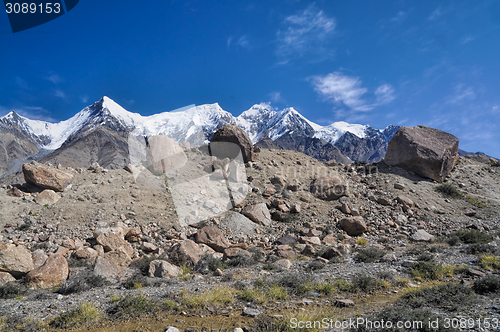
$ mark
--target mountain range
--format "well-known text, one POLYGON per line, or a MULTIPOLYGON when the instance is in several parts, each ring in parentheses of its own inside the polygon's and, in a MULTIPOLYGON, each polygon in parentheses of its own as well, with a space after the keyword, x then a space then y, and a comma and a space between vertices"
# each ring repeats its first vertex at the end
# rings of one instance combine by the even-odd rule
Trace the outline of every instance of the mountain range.
POLYGON ((187 141, 194 147, 207 143, 217 129, 228 123, 238 125, 248 134, 254 144, 261 147, 296 150, 323 161, 333 160, 344 163, 355 161, 377 161, 385 155, 388 142, 400 127, 391 125, 381 131, 366 125, 351 124, 344 122, 335 122, 328 126, 321 126, 308 120, 292 107, 278 110, 267 104, 257 104, 236 117, 221 108, 217 103, 191 107, 180 111, 167 112, 146 116, 129 112, 108 97, 103 98, 82 110, 70 119, 56 123, 28 119, 13 111, 0 119, 0 160, 0 176, 18 171, 22 163, 31 160, 36 160, 74 167, 85 166, 95 162, 107 168, 119 168, 129 163, 128 136, 132 133, 147 136, 163 134, 178 142, 187 141))

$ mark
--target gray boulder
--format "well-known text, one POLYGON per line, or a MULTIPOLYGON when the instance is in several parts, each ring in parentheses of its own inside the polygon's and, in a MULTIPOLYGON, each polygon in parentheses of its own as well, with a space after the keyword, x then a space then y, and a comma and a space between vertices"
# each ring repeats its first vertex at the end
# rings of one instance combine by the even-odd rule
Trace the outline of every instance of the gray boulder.
POLYGON ((458 160, 458 148, 459 142, 458 138, 453 135, 440 130, 420 125, 416 127, 401 127, 388 144, 388 148, 384 160, 385 164, 389 166, 397 166, 413 172, 423 177, 442 182, 453 168, 458 160))

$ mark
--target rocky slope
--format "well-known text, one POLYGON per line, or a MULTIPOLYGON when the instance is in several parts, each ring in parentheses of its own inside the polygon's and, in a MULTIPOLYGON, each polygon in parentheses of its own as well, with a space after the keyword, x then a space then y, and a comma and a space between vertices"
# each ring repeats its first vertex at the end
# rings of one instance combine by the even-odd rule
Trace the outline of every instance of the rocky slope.
MULTIPOLYGON (((463 156, 444 182, 463 193, 458 196, 443 196, 436 183, 399 168, 388 168, 382 164, 360 165, 326 164, 296 151, 263 149, 245 167, 250 193, 234 211, 216 212, 207 188, 199 187, 197 193, 184 199, 192 206, 193 215, 203 210, 213 211, 213 217, 202 223, 186 226, 180 226, 170 183, 144 170, 136 180, 127 170, 108 170, 97 165, 87 168, 59 168, 72 175, 71 184, 52 201, 41 201, 42 188, 25 184, 16 187, 4 186, 0 192, 0 208, 2 212, 0 242, 27 249, 35 260, 35 255, 58 253, 70 262, 68 279, 63 289, 71 289, 72 283, 85 284, 87 275, 101 276, 114 284, 93 289, 57 293, 52 289, 25 293, 25 298, 2 300, 0 315, 22 326, 27 318, 48 323, 62 313, 73 309, 81 303, 90 302, 106 317, 119 318, 114 310, 126 296, 142 296, 159 301, 171 300, 170 305, 181 317, 170 323, 184 328, 195 327, 198 316, 226 315, 239 320, 244 315, 247 325, 257 324, 253 316, 292 315, 295 309, 310 313, 324 308, 348 317, 371 312, 374 306, 362 307, 370 298, 361 288, 353 290, 347 287, 359 287, 357 276, 368 274, 378 282, 374 291, 379 297, 389 292, 395 296, 410 288, 422 288, 427 280, 414 274, 413 266, 422 254, 437 264, 455 266, 457 271, 439 277, 441 282, 463 282, 471 284, 493 269, 481 261, 481 255, 472 253, 466 243, 452 247, 446 239, 457 230, 477 230, 492 236, 487 249, 495 257, 495 246, 499 246, 500 168, 494 163, 481 163, 463 156), (320 199, 311 186, 318 185, 316 178, 328 175, 338 175, 349 188, 340 198, 331 201, 320 199), (230 296, 227 302, 208 301, 198 307, 202 295, 221 288, 230 296), (364 249, 384 253, 370 264, 359 261, 364 249), (263 292, 265 298, 253 298, 242 290, 263 292), (352 305, 345 298, 353 300, 356 309, 338 309, 336 305, 352 305), (297 283, 309 285, 305 292, 299 290, 297 283), (140 270, 139 262, 147 263, 147 269, 140 270), (278 290, 285 293, 283 297, 274 297, 278 290), (190 268, 190 272, 179 270, 182 265, 190 268), (362 231, 354 237, 354 229, 362 231), (137 284, 145 288, 133 288, 137 284)), ((211 173, 210 160, 205 151, 194 148, 187 154, 199 176, 211 173)), ((491 300, 486 296, 475 306, 461 308, 459 312, 465 315, 490 315, 491 300)), ((440 315, 456 315, 451 312, 439 309, 440 315)))

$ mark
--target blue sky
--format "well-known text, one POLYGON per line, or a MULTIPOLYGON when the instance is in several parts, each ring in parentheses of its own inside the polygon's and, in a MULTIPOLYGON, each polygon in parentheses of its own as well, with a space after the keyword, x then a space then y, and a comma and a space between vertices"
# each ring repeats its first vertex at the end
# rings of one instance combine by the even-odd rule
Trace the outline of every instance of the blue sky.
POLYGON ((28 117, 55 121, 64 120, 106 94, 128 110, 146 115, 175 109, 192 104, 219 103, 223 109, 237 115, 257 103, 268 102, 279 108, 292 106, 309 119, 323 125, 340 120, 383 128, 390 124, 411 126, 422 124, 448 131, 460 138, 460 148, 470 151, 481 151, 500 158, 500 1, 269 1, 162 1, 84 0, 66 15, 45 24, 16 34, 11 32, 6 14, 0 14, 0 116, 14 110, 28 117))

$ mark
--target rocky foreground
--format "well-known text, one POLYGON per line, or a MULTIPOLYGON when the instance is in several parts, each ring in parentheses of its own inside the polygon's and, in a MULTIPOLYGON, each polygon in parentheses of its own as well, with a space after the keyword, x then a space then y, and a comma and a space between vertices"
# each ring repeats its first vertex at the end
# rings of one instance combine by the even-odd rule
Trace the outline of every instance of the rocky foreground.
MULTIPOLYGON (((245 158, 244 170, 232 167, 228 159, 211 158, 204 149, 186 149, 186 155, 192 165, 185 179, 192 185, 184 203, 191 210, 187 217, 177 213, 170 179, 143 169, 139 174, 130 166, 123 170, 107 170, 96 164, 87 169, 76 169, 33 163, 23 165, 24 183, 3 185, 0 191, 1 225, 0 246, 0 326, 6 331, 80 328, 84 330, 125 320, 149 317, 161 323, 148 330, 165 330, 169 324, 181 329, 208 327, 201 317, 224 317, 230 320, 213 328, 260 330, 290 330, 290 319, 315 320, 322 318, 378 317, 388 319, 419 317, 425 319, 450 318, 498 319, 500 310, 499 251, 500 169, 496 160, 480 161, 461 156, 448 171, 433 172, 442 183, 420 177, 417 172, 382 163, 341 165, 334 162, 322 163, 298 152, 261 149, 245 158), (192 179, 207 173, 233 194, 230 212, 205 188, 192 179), (241 179, 243 173, 246 185, 234 187, 228 179, 241 179), (399 316, 394 313, 392 302, 400 309, 399 316), (437 299, 428 294, 440 294, 437 299)), ((476 324, 462 329, 485 330, 476 324)))

